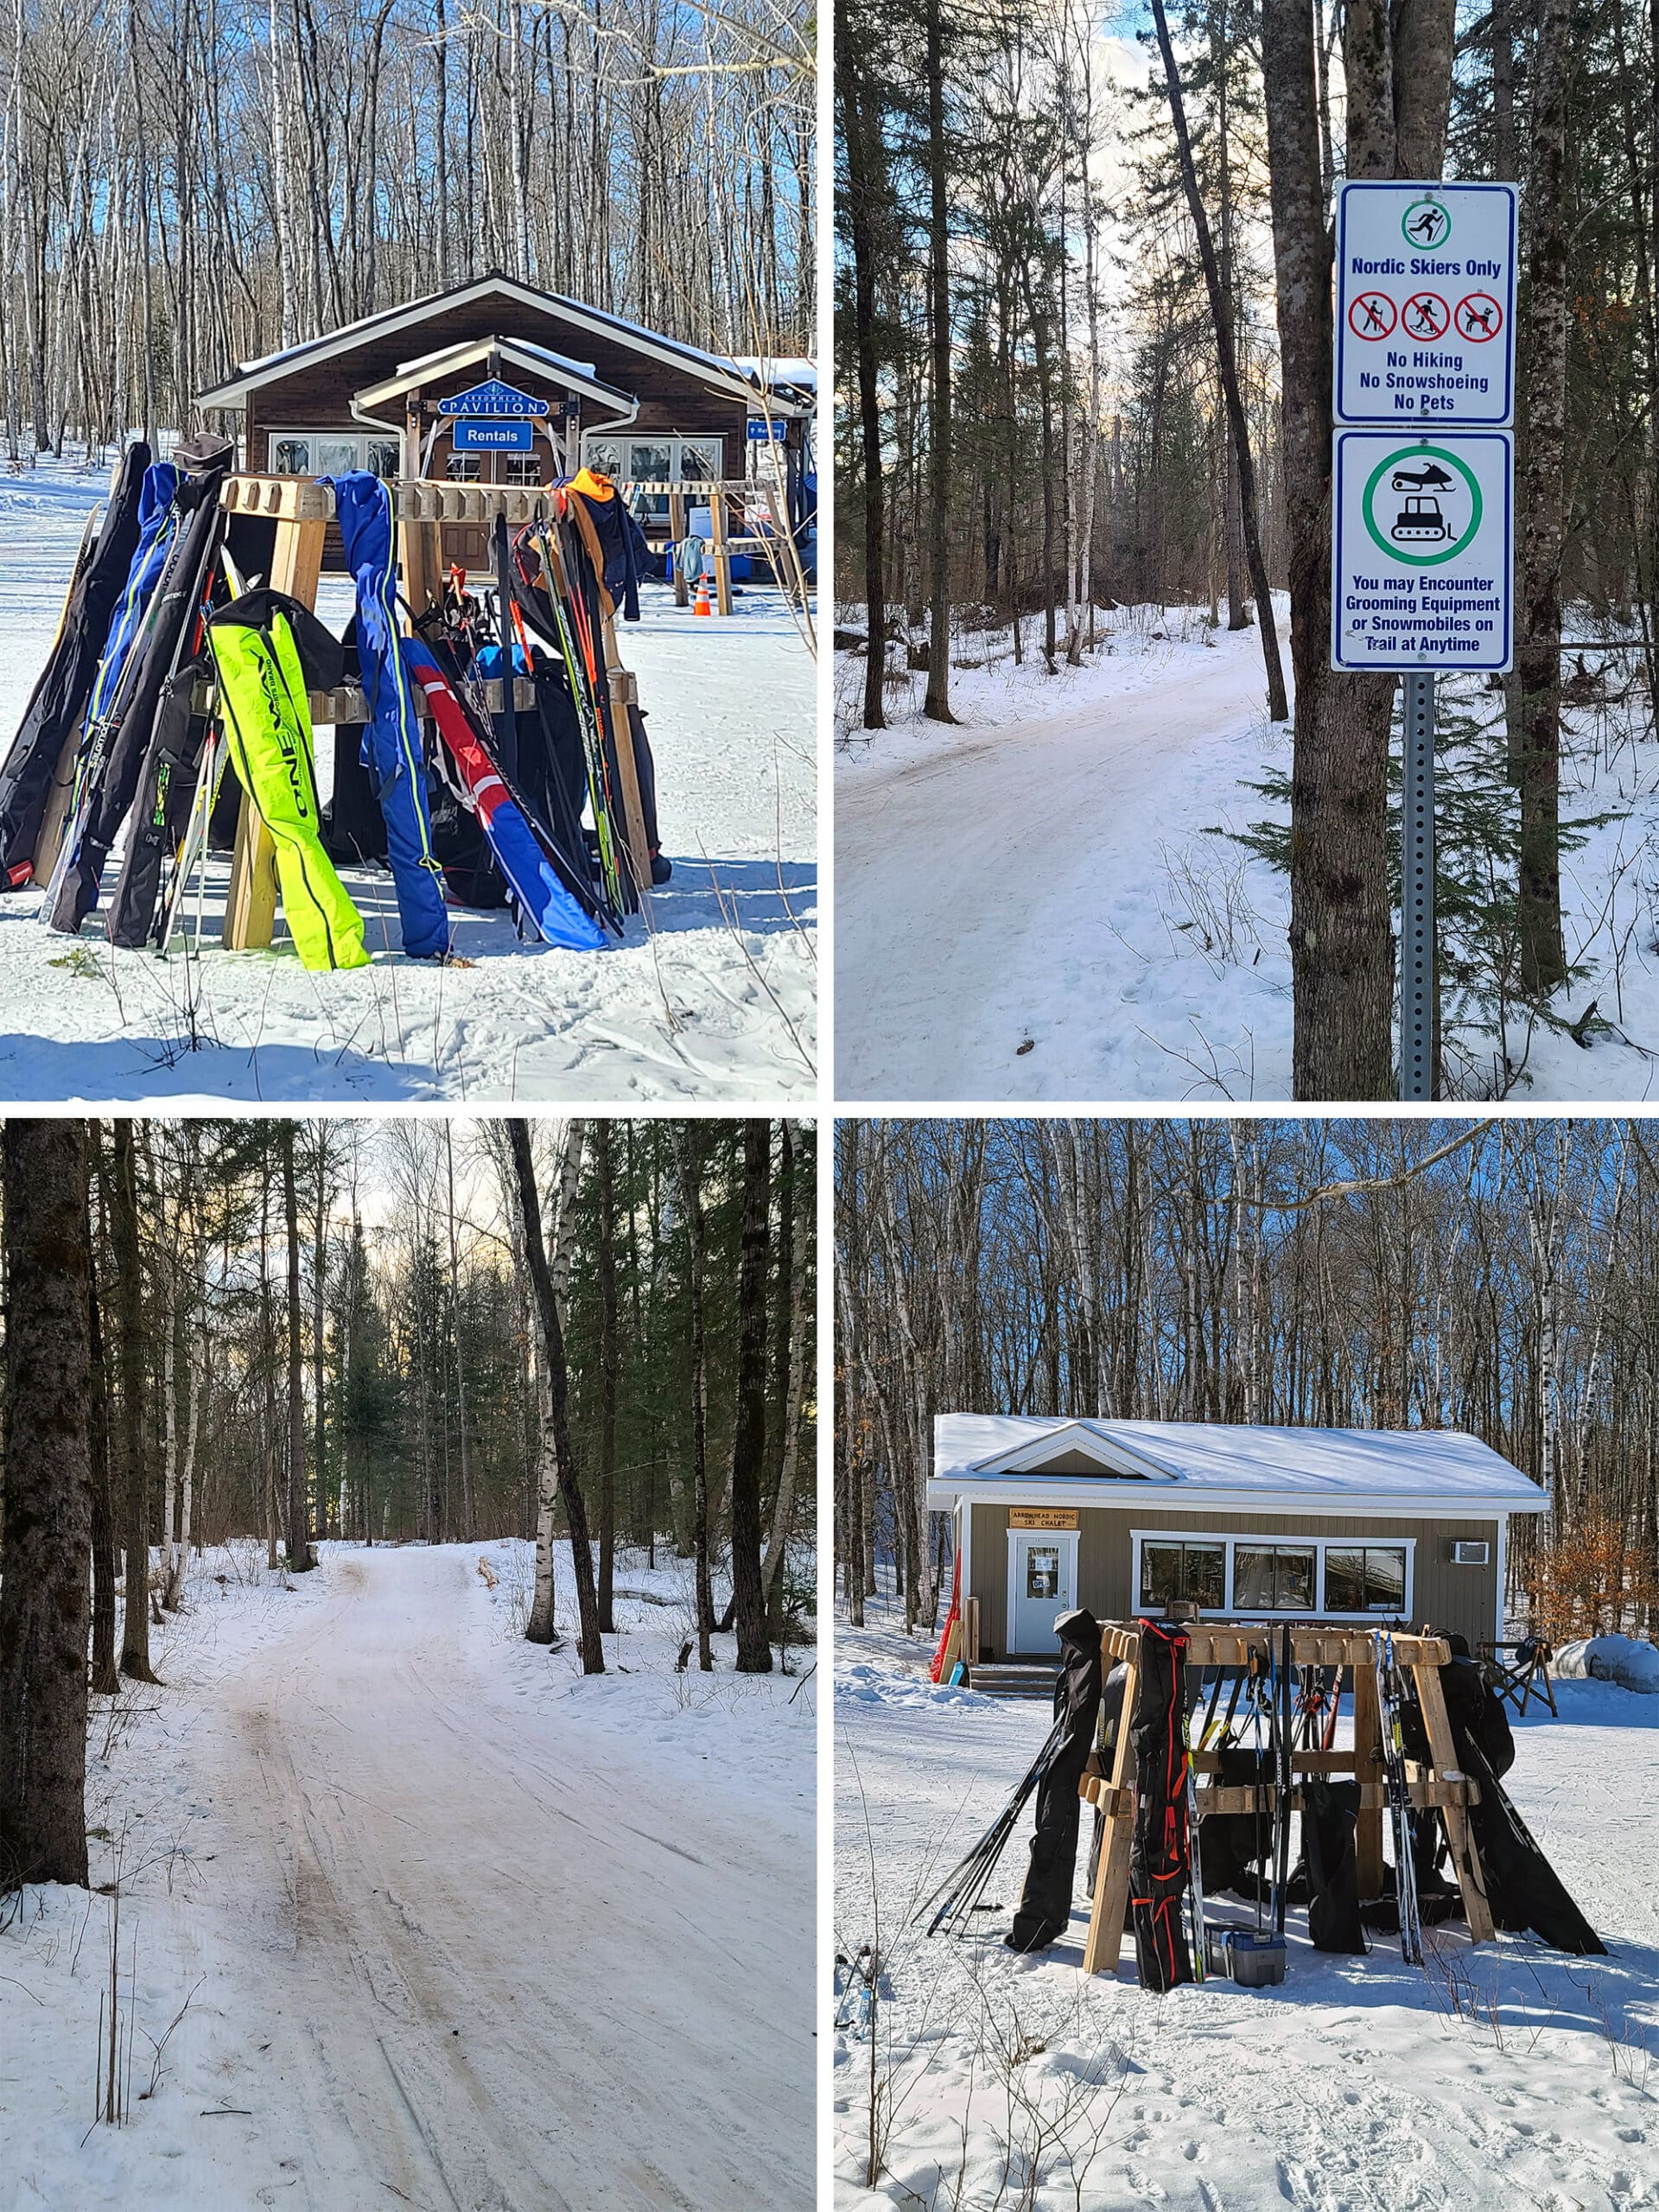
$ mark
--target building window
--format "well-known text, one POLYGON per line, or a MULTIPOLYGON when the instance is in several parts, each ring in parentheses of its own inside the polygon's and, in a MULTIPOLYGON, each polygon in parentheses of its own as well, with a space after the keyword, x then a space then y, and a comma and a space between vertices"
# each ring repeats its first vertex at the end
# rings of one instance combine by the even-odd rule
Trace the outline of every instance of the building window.
POLYGON ((1407 1616, 1412 1604, 1412 1541, 1375 1544, 1313 1537, 1273 1540, 1260 1537, 1131 1532, 1139 1555, 1135 1573, 1139 1607, 1152 1611, 1179 1599, 1196 1605, 1205 1611, 1252 1616, 1294 1614, 1306 1617, 1407 1616))
POLYGON ((1058 1597, 1060 1585, 1060 1557, 1058 1546, 1030 1545, 1026 1549, 1026 1598, 1033 1599, 1053 1599, 1058 1597))
POLYGON ((1141 1545, 1140 1605, 1143 1607, 1162 1606, 1177 1600, 1192 1602, 1205 1609, 1221 1610, 1225 1605, 1226 1547, 1224 1541, 1147 1540, 1141 1545))
POLYGON ((1232 1604, 1241 1611, 1312 1611, 1316 1602, 1315 1550, 1312 1545, 1240 1544, 1234 1546, 1232 1604))
POLYGON ((446 458, 446 474, 450 480, 469 483, 481 481, 481 456, 476 454, 451 452, 446 458))
POLYGON ((1402 1614, 1406 1599, 1406 1552, 1399 1547, 1332 1547, 1325 1548, 1325 1610, 1332 1612, 1402 1614))
POLYGON ((661 435, 629 438, 599 433, 583 439, 582 454, 585 465, 625 483, 671 482, 705 483, 721 476, 724 442, 717 437, 702 436, 685 438, 661 435))
POLYGON ((339 476, 365 469, 385 480, 395 480, 401 473, 401 446, 397 437, 385 434, 281 429, 268 432, 269 470, 275 474, 309 477, 339 476))
POLYGON ((505 463, 503 480, 507 486, 536 488, 543 480, 541 459, 533 450, 531 454, 512 454, 503 456, 505 463))

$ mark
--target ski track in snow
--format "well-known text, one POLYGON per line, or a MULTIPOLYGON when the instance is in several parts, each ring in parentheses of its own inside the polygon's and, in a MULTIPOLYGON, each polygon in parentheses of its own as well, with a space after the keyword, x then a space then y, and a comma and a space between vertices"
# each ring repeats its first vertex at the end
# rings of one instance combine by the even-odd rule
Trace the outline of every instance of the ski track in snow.
MULTIPOLYGON (((1224 818, 1235 826, 1264 810, 1237 782, 1288 745, 1267 721, 1260 641, 1254 629, 1205 644, 1173 608, 1162 639, 1127 629, 1112 656, 1036 690, 1034 678, 970 677, 960 690, 963 728, 882 735, 842 758, 836 791, 836 1094, 871 1100, 1170 1098, 1192 1090, 1195 1074, 1173 1052, 1204 1052, 1193 1031, 1172 1018, 1182 1004, 1238 1077, 1230 1047, 1243 1052, 1258 1089, 1272 1095, 1272 1054, 1252 1055, 1243 1033, 1288 1026, 1287 961, 1266 954, 1255 971, 1204 963, 1166 931, 1160 908, 1174 901, 1156 856, 1160 840, 1176 847, 1224 818)), ((1235 850, 1205 839, 1205 864, 1237 863, 1235 850)))
MULTIPOLYGON (((836 1096, 859 1102, 1282 1100, 1291 1096, 1291 1009, 1287 880, 1229 838, 1206 836, 1285 816, 1251 784, 1291 766, 1289 727, 1268 724, 1258 632, 1205 632, 1202 608, 1123 608, 1104 617, 1110 647, 1090 664, 1046 679, 1038 656, 1014 670, 1001 632, 996 668, 953 670, 954 728, 921 720, 921 677, 889 702, 893 729, 855 733, 863 662, 842 656, 836 668, 836 1096)), ((1595 1005, 1622 1037, 1592 1027, 1585 1043, 1512 1015, 1504 1041, 1519 1101, 1648 1101, 1659 1095, 1659 760, 1631 727, 1649 725, 1645 695, 1617 696, 1632 676, 1630 655, 1590 651, 1568 661, 1605 671, 1607 698, 1569 704, 1564 720, 1562 820, 1611 815, 1561 858, 1563 919, 1569 959, 1586 970, 1551 1009, 1565 1023, 1595 1005)), ((1471 1098, 1497 1090, 1495 1041, 1465 1025, 1455 1002, 1447 1017, 1474 1064, 1461 1077, 1471 1098)), ((1447 679, 1446 696, 1490 715, 1493 702, 1474 677, 1447 679)), ((1591 635, 1589 612, 1573 610, 1568 630, 1591 635)), ((1287 602, 1277 613, 1288 681, 1287 602)))
MULTIPOLYGON (((1039 2046, 1018 2074, 1025 2092, 1052 2118, 1080 2070, 1116 2050, 1128 2061, 1083 2199, 1096 2212, 1645 2212, 1659 2204, 1659 2069, 1636 2047, 1621 2074, 1597 2016, 1601 2004, 1659 2059, 1659 1905, 1653 1885, 1652 1838, 1659 1830, 1659 1701, 1598 1683, 1559 1685, 1560 1713, 1516 1724, 1517 1762, 1505 1785, 1556 1869, 1613 1949, 1607 1960, 1572 1961, 1520 1936, 1472 1951, 1458 1931, 1440 1939, 1499 2005, 1502 2029, 1453 2019, 1384 1936, 1364 1961, 1321 1957, 1306 1943, 1304 1914, 1292 1909, 1290 1969, 1280 1989, 1250 1993, 1220 1981, 1155 1996, 1137 1987, 1128 1942, 1116 1981, 1079 1973, 1088 1906, 1081 1860, 1070 1938, 1043 1955, 1018 1960, 1001 1945, 1025 1868, 1028 1810, 993 1877, 972 1939, 927 1938, 900 1925, 989 1821, 1047 1732, 1047 1707, 934 1688, 925 1677, 930 1651, 873 1609, 864 1632, 837 1623, 836 1943, 849 1956, 872 1936, 868 1832, 874 1843, 889 1999, 878 2054, 899 2107, 886 2181, 863 2188, 869 2043, 842 2031, 834 2042, 836 2203, 849 2212, 933 2202, 952 2208, 966 2127, 968 2208, 993 2203, 1009 2129, 1005 2093, 988 2062, 987 2015, 1039 2046)), ((1071 2178, 1050 2146, 1035 2212, 1074 2206, 1071 2178)), ((1249 1923, 1253 1908, 1230 1897, 1209 1900, 1214 1915, 1249 1923)))
MULTIPOLYGON (((658 771, 659 823, 674 880, 652 897, 652 933, 634 917, 625 944, 590 955, 520 944, 506 917, 451 908, 454 950, 477 967, 437 969, 402 957, 393 887, 385 869, 346 866, 340 873, 365 919, 372 965, 347 974, 307 976, 280 925, 271 951, 227 953, 219 946, 230 856, 213 855, 206 872, 200 958, 113 950, 94 914, 75 941, 46 929, 34 889, 0 899, 0 1096, 20 1102, 221 1101, 710 1101, 812 1095, 816 1052, 816 672, 779 594, 758 585, 738 598, 734 618, 702 620, 674 608, 668 588, 645 588, 641 623, 619 628, 624 659, 638 674, 658 771)), ((75 547, 105 481, 65 467, 0 483, 0 758, 50 648, 75 547)), ((338 631, 352 609, 348 581, 325 577, 318 609, 338 631)), ((332 782, 332 734, 319 734, 319 778, 326 797, 332 782)), ((107 893, 119 872, 119 845, 105 874, 107 893)))
POLYGON ((76 1891, 35 1891, 22 1926, 0 1936, 0 2198, 3 2212, 126 2206, 164 2194, 176 2211, 272 2204, 346 2212, 403 2202, 431 2212, 798 2212, 811 2205, 814 1719, 794 1681, 675 1678, 682 1578, 620 1563, 619 1591, 652 1582, 675 1606, 620 1605, 610 1677, 582 1684, 570 1653, 535 1650, 507 1635, 503 1602, 528 1548, 497 1543, 386 1549, 327 1545, 321 1570, 288 1593, 256 1589, 219 1605, 205 1580, 157 1670, 175 1679, 118 1758, 132 1836, 176 1832, 188 1857, 138 1878, 123 1923, 138 1929, 138 2019, 156 2037, 199 1980, 155 2102, 134 2101, 128 2128, 86 2130, 105 1907, 95 1899, 77 1974, 65 1980, 67 1951, 87 1905, 76 1891), (486 1591, 480 1554, 504 1580, 486 1591))

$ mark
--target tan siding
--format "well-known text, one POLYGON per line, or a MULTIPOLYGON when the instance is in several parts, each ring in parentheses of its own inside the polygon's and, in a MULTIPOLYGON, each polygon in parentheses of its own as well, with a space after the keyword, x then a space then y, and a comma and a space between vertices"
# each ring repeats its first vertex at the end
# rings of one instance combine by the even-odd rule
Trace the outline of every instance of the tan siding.
MULTIPOLYGON (((1415 1539, 1413 1624, 1465 1636, 1472 1649, 1493 1635, 1497 1592, 1497 1524, 1480 1519, 1391 1520, 1287 1514, 1225 1514, 1206 1511, 1199 1498, 1189 1498, 1177 1510, 1152 1510, 1141 1505, 1079 1508, 1079 1602, 1104 1620, 1129 1618, 1133 1612, 1131 1529, 1200 1531, 1222 1535, 1306 1536, 1383 1542, 1393 1537, 1415 1539), (1485 1541, 1490 1558, 1484 1568, 1452 1565, 1450 1547, 1457 1540, 1485 1541)), ((977 1502, 973 1508, 972 1581, 981 1603, 982 1656, 1005 1656, 1008 1508, 977 1502)))

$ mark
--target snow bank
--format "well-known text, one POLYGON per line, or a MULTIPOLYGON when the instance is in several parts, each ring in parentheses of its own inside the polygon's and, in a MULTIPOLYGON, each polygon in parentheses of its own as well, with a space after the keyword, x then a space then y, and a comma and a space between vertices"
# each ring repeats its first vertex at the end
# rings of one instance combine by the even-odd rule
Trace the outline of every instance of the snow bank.
POLYGON ((1558 1648, 1550 1665, 1556 1679, 1593 1680, 1611 1682, 1629 1691, 1659 1696, 1659 1646, 1617 1633, 1571 1642, 1558 1648))

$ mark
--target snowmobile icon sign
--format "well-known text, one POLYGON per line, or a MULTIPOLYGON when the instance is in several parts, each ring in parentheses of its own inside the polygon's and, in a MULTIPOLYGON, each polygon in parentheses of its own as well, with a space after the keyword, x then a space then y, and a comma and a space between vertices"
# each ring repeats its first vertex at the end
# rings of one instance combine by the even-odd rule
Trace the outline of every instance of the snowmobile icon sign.
POLYGON ((1338 670, 1507 670, 1511 654, 1513 439, 1508 432, 1451 432, 1406 441, 1397 431, 1337 431, 1333 492, 1332 666, 1338 670))
POLYGON ((1450 184, 1359 181, 1343 185, 1338 194, 1336 232, 1337 282, 1333 407, 1337 424, 1499 427, 1513 423, 1515 400, 1514 315, 1516 264, 1516 188, 1508 184, 1450 184))

